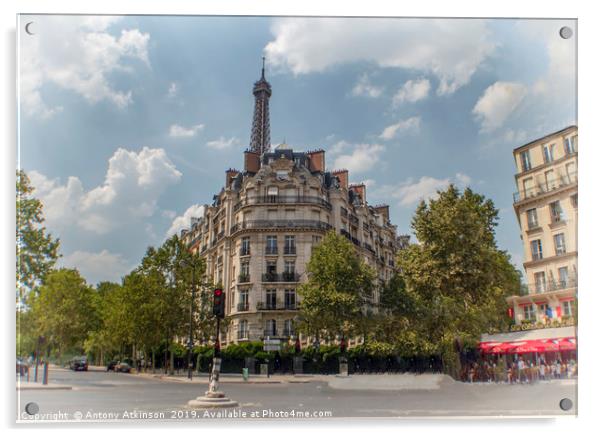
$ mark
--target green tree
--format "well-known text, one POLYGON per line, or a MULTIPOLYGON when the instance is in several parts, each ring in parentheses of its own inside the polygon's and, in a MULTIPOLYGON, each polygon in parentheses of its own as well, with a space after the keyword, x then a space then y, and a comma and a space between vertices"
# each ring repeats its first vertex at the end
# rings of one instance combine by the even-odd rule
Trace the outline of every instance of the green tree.
POLYGON ((353 245, 344 237, 331 230, 319 245, 315 247, 307 267, 308 281, 299 287, 299 293, 302 298, 300 305, 300 329, 309 335, 326 336, 331 338, 336 335, 343 335, 348 336, 361 331, 361 324, 364 317, 363 310, 371 299, 374 288, 375 276, 371 268, 359 258, 353 245))
POLYGON ((520 275, 513 266, 507 253, 498 249, 495 240, 495 228, 498 218, 498 212, 491 201, 467 188, 462 194, 451 184, 447 190, 438 192, 438 197, 427 202, 422 201, 417 208, 412 224, 418 243, 399 253, 398 261, 405 287, 400 313, 415 321, 400 337, 401 341, 413 340, 415 348, 425 353, 440 353, 448 369, 453 375, 458 369, 457 344, 476 344, 481 333, 494 326, 499 327, 506 321, 506 296, 518 292, 520 285, 520 275))
POLYGON ((22 304, 28 292, 36 288, 47 274, 53 267, 58 257, 59 240, 52 237, 43 225, 44 219, 41 201, 32 196, 33 188, 27 175, 23 170, 18 170, 16 176, 16 261, 17 301, 22 304))
POLYGON ((38 334, 44 336, 49 345, 55 348, 60 362, 63 353, 70 348, 77 348, 83 351, 83 344, 92 328, 97 324, 97 316, 94 301, 94 290, 88 286, 77 270, 63 268, 58 270, 54 270, 47 274, 43 284, 39 288, 39 294, 30 296, 30 305, 38 334))

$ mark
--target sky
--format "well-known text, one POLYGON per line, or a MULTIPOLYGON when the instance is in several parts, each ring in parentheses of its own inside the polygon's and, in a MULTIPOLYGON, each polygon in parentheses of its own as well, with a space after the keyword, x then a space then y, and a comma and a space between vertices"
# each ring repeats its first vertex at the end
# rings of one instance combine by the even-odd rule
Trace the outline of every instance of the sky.
POLYGON ((272 144, 287 143, 296 150, 325 149, 328 169, 348 168, 351 182, 365 182, 369 204, 390 203, 392 220, 400 234, 411 234, 411 219, 419 200, 430 198, 451 183, 474 190, 492 199, 499 210, 498 247, 509 252, 518 267, 524 262, 520 232, 512 204, 515 168, 512 149, 576 122, 576 37, 560 39, 559 28, 569 26, 576 32, 576 22, 570 20, 233 17, 171 16, 83 16, 21 15, 19 37, 19 165, 29 174, 37 197, 43 201, 47 229, 62 240, 60 266, 77 267, 91 285, 103 280, 118 281, 139 263, 148 246, 156 246, 189 223, 223 186, 226 169, 243 167, 243 152, 249 144, 253 106, 252 85, 260 77, 262 56, 266 56, 266 76, 273 89, 270 106, 272 144))

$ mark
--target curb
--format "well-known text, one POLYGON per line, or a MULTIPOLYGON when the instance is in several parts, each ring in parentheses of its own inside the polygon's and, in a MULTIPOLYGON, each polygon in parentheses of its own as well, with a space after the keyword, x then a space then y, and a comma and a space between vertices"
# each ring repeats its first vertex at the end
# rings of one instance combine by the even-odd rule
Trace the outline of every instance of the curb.
POLYGON ((70 390, 74 389, 70 386, 46 386, 40 385, 42 386, 20 386, 22 387, 16 386, 16 390, 22 391, 29 390, 70 390))

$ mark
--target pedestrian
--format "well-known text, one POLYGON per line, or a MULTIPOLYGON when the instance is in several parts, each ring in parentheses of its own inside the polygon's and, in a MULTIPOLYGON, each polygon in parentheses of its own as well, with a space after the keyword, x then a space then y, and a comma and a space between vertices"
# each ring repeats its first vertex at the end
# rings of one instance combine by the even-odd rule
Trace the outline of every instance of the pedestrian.
POLYGON ((539 370, 539 378, 541 381, 545 380, 546 374, 546 368, 545 363, 543 359, 540 359, 539 370))
POLYGON ((524 378, 525 364, 521 356, 518 361, 518 382, 521 383, 522 383, 524 378))

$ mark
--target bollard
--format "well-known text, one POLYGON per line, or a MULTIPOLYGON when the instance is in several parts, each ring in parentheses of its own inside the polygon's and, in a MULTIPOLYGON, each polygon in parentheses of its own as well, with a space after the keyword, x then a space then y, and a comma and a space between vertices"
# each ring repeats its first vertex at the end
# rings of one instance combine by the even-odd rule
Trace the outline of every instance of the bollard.
POLYGON ((48 383, 48 363, 46 360, 44 363, 43 375, 43 379, 42 383, 43 385, 47 385, 48 383))
POLYGON ((247 368, 243 368, 242 371, 243 379, 244 381, 248 381, 249 377, 249 369, 247 368))

